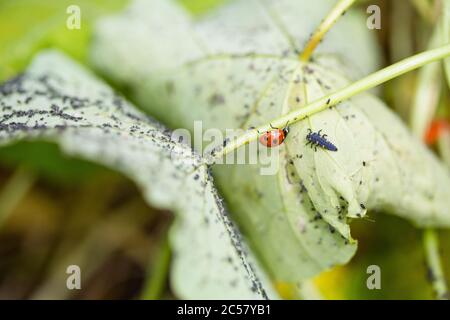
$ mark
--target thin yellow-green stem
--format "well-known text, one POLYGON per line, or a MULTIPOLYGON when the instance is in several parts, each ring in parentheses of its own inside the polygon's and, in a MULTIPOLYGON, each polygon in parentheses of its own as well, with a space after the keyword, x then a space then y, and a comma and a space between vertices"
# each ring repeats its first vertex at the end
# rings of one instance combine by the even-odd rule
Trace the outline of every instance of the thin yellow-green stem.
POLYGON ((0 194, 0 226, 6 221, 20 201, 30 189, 34 183, 35 177, 26 169, 20 166, 13 174, 11 178, 7 182, 0 194))
POLYGON ((423 238, 423 243, 425 252, 429 278, 431 282, 436 295, 438 299, 449 299, 447 286, 443 272, 441 263, 440 258, 438 237, 436 231, 432 229, 428 229, 424 231, 423 238))
POLYGON ((325 35, 336 22, 356 0, 340 0, 333 8, 312 35, 300 56, 300 60, 304 62, 309 60, 313 52, 318 45, 322 40, 325 35))
MULTIPOLYGON (((411 127, 414 134, 421 138, 425 136, 426 127, 428 128, 437 110, 441 87, 440 78, 440 65, 428 65, 419 71, 418 84, 417 86, 411 114, 411 127)), ((423 231, 423 242, 427 265, 428 275, 436 295, 437 299, 448 299, 448 291, 444 274, 442 268, 441 260, 439 252, 439 241, 437 233, 434 229, 429 228, 423 231)), ((436 47, 440 40, 440 26, 437 25, 430 40, 429 47, 436 47)), ((448 155, 442 153, 444 160, 448 160, 448 155)))
POLYGON ((314 101, 306 106, 292 111, 275 119, 268 123, 247 131, 244 134, 229 142, 220 150, 216 152, 210 163, 215 163, 225 155, 240 147, 257 139, 260 132, 265 132, 270 130, 274 127, 281 128, 287 124, 291 125, 323 110, 337 104, 358 94, 424 65, 444 58, 450 56, 450 44, 444 46, 417 54, 396 63, 374 73, 339 90, 314 101))
MULTIPOLYGON (((431 64, 422 68, 418 73, 412 106, 410 120, 410 126, 412 131, 419 139, 423 139, 427 129, 431 123, 437 109, 442 88, 441 77, 441 64, 431 64)), ((428 48, 431 49, 443 44, 440 40, 440 30, 439 25, 437 25, 429 42, 428 48)))
POLYGON ((152 270, 149 275, 148 281, 145 285, 141 295, 141 298, 145 300, 156 300, 160 298, 162 293, 163 293, 169 270, 170 261, 171 253, 169 241, 166 236, 161 246, 155 263, 152 270))
MULTIPOLYGON (((449 293, 444 273, 442 268, 442 264, 439 252, 439 240, 435 230, 428 229, 424 231, 423 237, 424 249, 426 257, 428 272, 435 294, 438 299, 449 299, 449 293)), ((444 133, 439 138, 438 143, 438 147, 441 157, 446 165, 450 166, 450 133, 444 133)))
MULTIPOLYGON (((442 264, 439 249, 439 240, 436 231, 433 229, 426 229, 423 234, 424 251, 425 251, 428 273, 431 282, 437 299, 450 299, 445 276, 442 268, 442 264)), ((439 137, 438 146, 441 156, 446 164, 450 167, 450 150, 449 146, 450 140, 450 135, 446 133, 439 137)))
POLYGON ((411 2, 413 6, 421 17, 428 23, 432 24, 434 21, 434 16, 432 3, 426 0, 412 0, 411 2))

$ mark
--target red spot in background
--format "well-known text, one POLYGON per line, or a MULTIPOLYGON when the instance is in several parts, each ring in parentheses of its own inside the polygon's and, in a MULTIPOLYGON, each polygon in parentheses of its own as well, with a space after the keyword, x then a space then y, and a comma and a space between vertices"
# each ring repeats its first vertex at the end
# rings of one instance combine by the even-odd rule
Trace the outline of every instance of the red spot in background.
POLYGON ((450 124, 448 120, 446 119, 436 119, 431 122, 431 123, 427 131, 426 131, 424 139, 427 144, 430 145, 434 144, 444 132, 449 131, 450 131, 450 124))

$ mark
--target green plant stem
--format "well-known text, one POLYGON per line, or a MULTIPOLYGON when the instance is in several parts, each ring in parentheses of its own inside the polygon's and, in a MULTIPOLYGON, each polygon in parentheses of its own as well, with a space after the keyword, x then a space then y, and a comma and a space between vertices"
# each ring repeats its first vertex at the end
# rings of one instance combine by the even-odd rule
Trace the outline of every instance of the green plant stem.
POLYGON ((5 222, 20 201, 30 189, 34 183, 35 177, 29 171, 22 167, 19 167, 13 174, 11 178, 7 182, 0 194, 0 226, 5 222))
POLYGON ((165 237, 161 246, 157 257, 152 270, 150 273, 141 295, 141 299, 146 300, 155 300, 160 298, 163 292, 169 269, 171 254, 170 246, 169 241, 167 237, 165 237))
MULTIPOLYGON (((419 71, 417 86, 411 114, 411 126, 413 133, 421 139, 425 136, 425 133, 435 115, 438 104, 440 93, 440 65, 428 65, 419 71)), ((429 228, 423 231, 423 242, 427 265, 428 274, 437 298, 440 299, 448 299, 448 291, 445 278, 443 273, 439 251, 439 241, 436 230, 429 228)), ((429 44, 431 48, 436 47, 439 42, 440 28, 436 26, 429 44)), ((442 153, 441 149, 441 154, 448 165, 448 154, 442 153)), ((441 146, 443 139, 439 139, 439 146, 441 146)))
MULTIPOLYGON (((420 139, 424 138, 427 129, 430 125, 435 115, 438 105, 441 92, 441 64, 431 64, 422 68, 418 73, 412 106, 410 124, 411 129, 416 136, 420 139)), ((435 48, 443 44, 440 40, 440 29, 438 24, 434 30, 428 45, 428 49, 435 48)))
POLYGON ((322 40, 325 35, 336 22, 346 11, 356 0, 341 0, 337 2, 337 3, 321 23, 315 31, 309 40, 299 58, 301 61, 305 62, 309 60, 313 52, 318 45, 322 40))
MULTIPOLYGON (((448 1, 443 1, 442 14, 439 22, 442 34, 441 33, 442 41, 442 42, 447 43, 450 41, 450 1, 446 0, 448 1)), ((444 60, 444 68, 448 85, 450 89, 450 58, 444 60)))
POLYGON ((427 23, 432 24, 434 20, 432 4, 428 1, 422 0, 412 0, 411 2, 413 6, 416 10, 417 12, 427 23))
POLYGON ((428 63, 436 61, 444 58, 450 56, 450 44, 444 46, 417 54, 391 65, 349 85, 346 87, 312 102, 304 107, 294 110, 271 121, 271 122, 250 130, 235 139, 228 142, 226 146, 216 153, 209 163, 214 163, 220 159, 225 155, 233 151, 241 146, 249 143, 257 139, 260 132, 265 132, 270 130, 274 127, 281 128, 285 126, 289 123, 290 125, 304 119, 325 109, 337 104, 358 94, 422 66, 428 63))
POLYGON ((436 295, 438 299, 449 299, 447 286, 443 272, 439 252, 439 246, 438 237, 436 231, 432 229, 425 229, 423 236, 423 243, 425 251, 429 277, 436 295))
MULTIPOLYGON (((438 299, 449 299, 449 295, 444 273, 443 273, 441 261, 438 247, 439 245, 438 238, 434 230, 429 229, 424 231, 424 248, 427 260, 427 265, 429 269, 431 275, 438 278, 434 281, 432 281, 433 288, 435 292, 438 299)), ((438 147, 441 157, 446 164, 446 165, 450 167, 450 133, 445 133, 441 135, 438 141, 438 147)), ((431 276, 432 280, 435 279, 431 276)))

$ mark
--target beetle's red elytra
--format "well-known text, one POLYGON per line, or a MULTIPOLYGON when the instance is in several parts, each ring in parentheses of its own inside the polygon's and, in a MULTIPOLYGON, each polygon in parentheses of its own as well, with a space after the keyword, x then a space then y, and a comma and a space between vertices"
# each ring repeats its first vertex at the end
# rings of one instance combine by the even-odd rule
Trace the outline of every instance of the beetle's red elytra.
POLYGON ((262 134, 259 139, 260 143, 265 146, 270 148, 275 147, 281 145, 284 141, 288 133, 289 132, 287 127, 283 128, 285 129, 279 129, 275 128, 262 134))

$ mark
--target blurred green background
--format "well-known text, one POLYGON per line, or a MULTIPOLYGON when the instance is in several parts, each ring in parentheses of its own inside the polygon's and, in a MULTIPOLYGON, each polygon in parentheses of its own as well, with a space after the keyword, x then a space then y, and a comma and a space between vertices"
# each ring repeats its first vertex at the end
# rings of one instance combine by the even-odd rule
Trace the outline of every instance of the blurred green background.
MULTIPOLYGON (((55 146, 47 143, 31 143, 23 142, 0 149, 0 299, 27 298, 124 299, 133 298, 175 298, 171 292, 167 277, 170 260, 166 237, 172 218, 172 214, 148 207, 133 184, 124 177, 105 168, 83 161, 64 157, 55 146), (70 264, 80 265, 83 273, 83 290, 72 292, 65 289, 65 267, 70 264)), ((353 223, 353 237, 359 241, 359 251, 348 265, 336 268, 315 278, 315 282, 325 298, 334 299, 432 299, 433 295, 427 276, 422 247, 422 232, 403 220, 380 213, 370 212, 373 222, 365 220, 353 223), (373 264, 380 265, 382 273, 382 290, 368 290, 366 286, 366 267, 373 264)), ((22 71, 35 53, 44 48, 56 47, 88 66, 87 55, 92 27, 97 18, 118 11, 127 4, 127 0, 0 0, 0 80, 4 81, 22 71), (82 25, 81 30, 67 30, 66 25, 66 8, 73 3, 81 7, 82 25)), ((432 28, 432 12, 422 11, 408 1, 380 1, 375 1, 389 16, 382 16, 386 25, 378 34, 387 65, 425 48, 427 36, 432 28), (390 21, 402 21, 400 26, 390 21), (402 16, 400 20, 391 18, 402 16)), ((415 82, 416 74, 411 73, 385 85, 383 92, 384 98, 402 117, 407 118, 411 83, 415 82)), ((227 0, 178 0, 195 15, 200 15, 227 0)), ((446 274, 450 276, 450 231, 440 231, 442 257, 446 274)), ((448 116, 448 91, 442 99, 439 115, 448 116)), ((289 293, 281 289, 282 296, 289 297, 289 293)))

